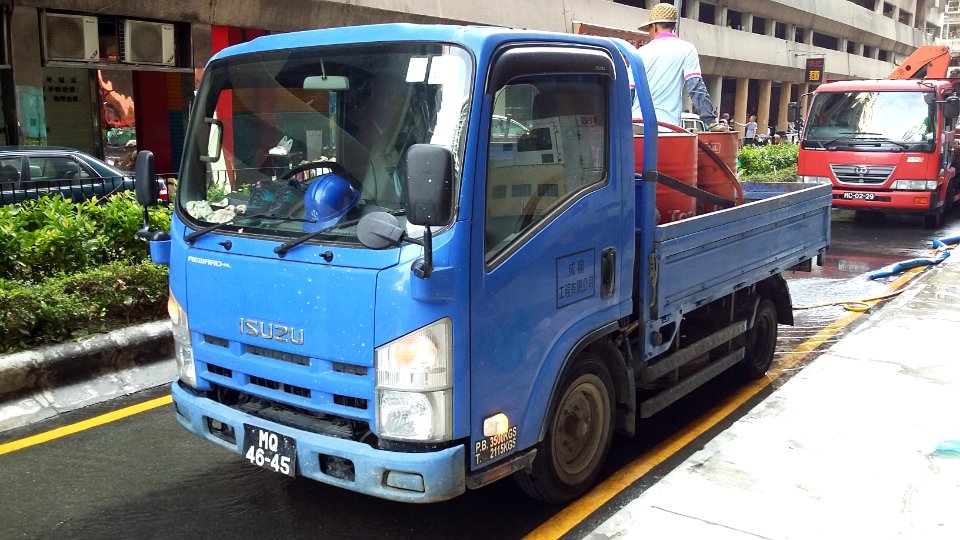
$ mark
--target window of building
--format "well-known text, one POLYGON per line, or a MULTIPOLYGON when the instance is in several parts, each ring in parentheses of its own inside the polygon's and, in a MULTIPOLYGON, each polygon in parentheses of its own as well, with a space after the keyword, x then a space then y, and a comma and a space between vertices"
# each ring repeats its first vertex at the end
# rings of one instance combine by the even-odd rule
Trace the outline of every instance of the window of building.
POLYGON ((699 22, 710 24, 716 24, 716 9, 715 5, 705 2, 701 2, 699 5, 699 12, 697 18, 699 22))
POLYGON ((857 45, 856 42, 852 41, 848 41, 847 44, 846 52, 850 54, 856 54, 857 45))
POLYGON ((765 35, 767 30, 767 19, 758 16, 754 16, 752 20, 752 25, 751 32, 758 34, 765 35))
POLYGON ((960 11, 960 0, 948 0, 945 9, 948 13, 960 11))
POLYGON ((879 49, 878 52, 878 60, 883 61, 888 61, 889 57, 889 51, 881 49, 879 49))
POLYGON ((864 45, 863 49, 862 56, 870 58, 874 57, 873 56, 873 47, 865 45, 864 45))
MULTIPOLYGON (((506 110, 508 102, 515 119, 529 119, 516 136, 492 130, 488 149, 485 213, 485 259, 489 262, 510 246, 523 241, 524 234, 543 225, 557 207, 584 196, 606 180, 607 169, 606 92, 603 78, 557 76, 539 77, 508 85, 494 95, 494 111, 506 110)), ((498 121, 496 113, 492 121, 498 121)))
POLYGON ((796 27, 794 35, 794 41, 798 43, 805 43, 806 31, 800 27, 796 27))
POLYGON ((817 32, 813 32, 812 37, 812 44, 815 46, 833 50, 838 50, 839 46, 838 42, 838 38, 825 34, 817 32))
POLYGON ((895 6, 887 2, 884 2, 883 7, 883 15, 887 17, 892 19, 894 15, 895 6))
POLYGON ((727 14, 726 26, 733 29, 742 30, 743 28, 742 26, 744 17, 742 13, 738 11, 728 9, 727 14))
POLYGON ((875 11, 876 0, 848 0, 855 4, 871 11, 875 11))
POLYGON ((774 22, 774 37, 781 39, 787 39, 787 24, 780 22, 774 22))
POLYGON ((901 24, 912 25, 913 19, 913 14, 910 12, 901 9, 899 13, 898 20, 901 24))

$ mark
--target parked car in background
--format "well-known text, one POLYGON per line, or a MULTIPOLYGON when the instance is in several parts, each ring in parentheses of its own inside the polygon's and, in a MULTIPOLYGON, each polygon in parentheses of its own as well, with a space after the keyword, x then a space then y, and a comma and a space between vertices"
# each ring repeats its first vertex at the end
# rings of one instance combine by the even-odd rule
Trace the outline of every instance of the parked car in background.
MULTIPOLYGON (((60 147, 26 146, 0 147, 0 205, 17 203, 44 196, 60 194, 65 199, 78 202, 94 197, 104 197, 116 192, 133 189, 133 174, 121 171, 88 154, 75 149, 60 147)), ((162 179, 158 179, 161 185, 160 201, 167 201, 167 188, 162 179)))
POLYGON ((693 133, 708 131, 703 122, 698 115, 691 113, 681 113, 681 127, 693 133))

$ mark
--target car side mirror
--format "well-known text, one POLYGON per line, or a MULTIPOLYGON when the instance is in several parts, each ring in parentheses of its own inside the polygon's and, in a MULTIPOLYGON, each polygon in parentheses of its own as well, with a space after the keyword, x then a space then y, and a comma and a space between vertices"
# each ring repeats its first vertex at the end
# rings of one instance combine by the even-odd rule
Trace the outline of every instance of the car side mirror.
MULTIPOLYGON (((943 107, 943 113, 944 117, 954 120, 960 115, 960 97, 954 95, 946 98, 943 107)), ((948 123, 953 123, 953 121, 948 123)))
POLYGON ((404 195, 407 221, 412 224, 424 226, 441 226, 449 223, 452 216, 453 206, 452 153, 445 147, 429 144, 415 144, 407 149, 402 165, 405 181, 404 195))
POLYGON ((135 164, 135 192, 139 204, 145 208, 156 205, 159 198, 159 186, 156 178, 154 153, 147 151, 142 151, 138 153, 135 164))

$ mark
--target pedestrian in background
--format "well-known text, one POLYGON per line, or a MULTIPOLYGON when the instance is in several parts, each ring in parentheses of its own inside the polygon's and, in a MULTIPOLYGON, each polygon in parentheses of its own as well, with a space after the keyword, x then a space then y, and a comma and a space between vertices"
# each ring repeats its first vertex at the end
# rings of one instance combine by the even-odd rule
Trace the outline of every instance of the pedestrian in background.
POLYGON ((755 115, 750 115, 746 124, 737 123, 740 127, 745 127, 744 140, 744 145, 752 145, 756 143, 756 135, 758 126, 757 124, 755 115))

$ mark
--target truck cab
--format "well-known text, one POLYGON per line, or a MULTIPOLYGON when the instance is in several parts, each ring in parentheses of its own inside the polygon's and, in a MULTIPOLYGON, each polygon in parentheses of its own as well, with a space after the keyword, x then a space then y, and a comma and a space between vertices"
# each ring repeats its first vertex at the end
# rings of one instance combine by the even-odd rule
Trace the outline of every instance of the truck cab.
POLYGON ((798 172, 801 182, 832 184, 834 207, 885 212, 902 212, 922 215, 928 227, 937 225, 945 211, 955 203, 960 192, 952 163, 955 147, 954 137, 957 109, 954 84, 944 80, 913 80, 838 81, 820 85, 813 94, 800 143, 798 172))

